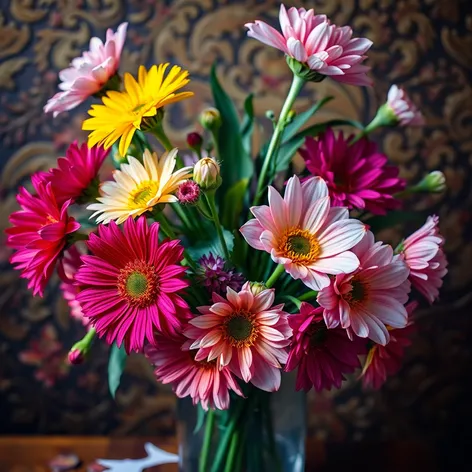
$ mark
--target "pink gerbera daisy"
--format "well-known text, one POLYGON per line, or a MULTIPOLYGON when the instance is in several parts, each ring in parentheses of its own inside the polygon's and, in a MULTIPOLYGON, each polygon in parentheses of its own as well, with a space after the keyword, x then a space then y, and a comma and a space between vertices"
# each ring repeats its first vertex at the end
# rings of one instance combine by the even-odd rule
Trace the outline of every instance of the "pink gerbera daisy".
POLYGON ((188 349, 191 343, 187 338, 180 336, 170 337, 156 336, 156 345, 145 345, 145 355, 156 368, 155 373, 157 380, 165 384, 171 383, 174 391, 180 399, 190 395, 194 404, 200 403, 204 410, 213 409, 228 409, 230 402, 229 392, 232 391, 238 395, 244 396, 239 386, 236 379, 228 367, 218 367, 216 360, 208 361, 204 360, 198 361, 195 358, 197 351, 188 349))
POLYGON ((279 18, 282 34, 272 27, 262 21, 256 21, 245 25, 249 30, 247 35, 282 51, 289 57, 294 59, 321 76, 329 76, 339 82, 356 85, 371 85, 371 81, 366 74, 371 68, 361 64, 366 59, 365 54, 373 43, 367 38, 352 38, 352 29, 348 26, 340 27, 331 24, 325 15, 315 15, 313 9, 308 10, 292 7, 287 11, 283 3, 280 8, 279 18))
POLYGON ((384 345, 388 343, 390 336, 386 325, 395 328, 404 328, 407 323, 407 313, 404 305, 407 301, 410 288, 410 284, 408 280, 409 269, 400 256, 395 256, 391 247, 380 242, 375 243, 373 235, 369 230, 363 239, 352 251, 359 257, 360 265, 358 270, 350 274, 343 274, 337 275, 329 286, 320 291, 317 302, 324 308, 324 317, 328 328, 334 328, 340 326, 346 329, 351 340, 356 335, 362 338, 369 338, 379 344, 384 345))
POLYGON ((293 331, 293 337, 285 370, 291 371, 298 367, 296 389, 309 391, 313 386, 317 392, 326 389, 330 390, 333 386, 339 389, 346 373, 351 373, 360 366, 358 355, 365 352, 365 341, 357 337, 351 341, 348 337, 345 330, 341 328, 328 329, 323 318, 323 307, 315 308, 307 303, 302 303, 299 314, 288 316, 288 322, 293 331))
POLYGON ((113 221, 108 226, 98 225, 98 235, 92 233, 87 245, 92 254, 82 256, 83 265, 78 269, 75 278, 82 288, 76 297, 81 305, 84 315, 90 319, 99 336, 104 337, 109 344, 116 342, 119 347, 124 343, 126 351, 141 351, 146 338, 150 343, 154 341, 155 330, 170 335, 181 329, 181 322, 188 314, 188 306, 178 293, 190 284, 182 278, 187 268, 179 265, 183 258, 183 248, 178 240, 158 242, 159 223, 154 223, 149 227, 144 217, 134 221, 132 217, 125 220, 123 233, 113 221))
POLYGON ((394 84, 389 89, 387 101, 387 105, 393 114, 396 122, 403 126, 422 126, 426 123, 422 114, 408 96, 405 91, 394 84))
POLYGON ((89 148, 85 142, 80 148, 76 141, 71 144, 66 152, 66 158, 58 158, 58 167, 50 170, 49 180, 52 182, 54 192, 58 201, 63 202, 69 199, 76 201, 77 199, 98 196, 98 172, 109 152, 100 146, 96 146, 89 148))
MULTIPOLYGON (((390 336, 390 342, 385 346, 374 344, 369 350, 362 373, 364 388, 369 386, 375 389, 379 389, 385 382, 388 376, 396 374, 401 368, 405 348, 411 345, 411 336, 415 329, 414 323, 410 320, 406 328, 398 329, 389 328, 390 336)), ((418 302, 410 302, 406 307, 409 317, 418 306, 418 302)))
POLYGON ((121 53, 125 42, 127 23, 122 23, 114 33, 111 29, 107 29, 105 45, 98 37, 91 37, 89 51, 84 52, 82 56, 72 60, 70 67, 63 70, 58 74, 62 82, 59 87, 62 91, 53 96, 44 107, 44 113, 53 112, 54 117, 60 113, 75 108, 90 96, 95 94, 117 73, 120 63, 121 53))
POLYGON ((58 203, 52 189, 52 184, 47 182, 39 175, 32 175, 32 181, 36 194, 32 195, 23 187, 19 189, 17 200, 22 209, 12 214, 9 219, 13 226, 5 230, 8 235, 7 244, 18 251, 9 259, 15 268, 22 271, 21 277, 29 280, 28 287, 33 290, 33 294, 43 296, 44 289, 54 270, 57 261, 61 255, 67 241, 68 236, 79 229, 80 225, 73 217, 69 217, 67 211, 71 203, 70 199, 62 204, 58 203))
POLYGON ((301 279, 303 283, 314 290, 319 290, 329 285, 330 280, 327 274, 349 273, 357 269, 359 262, 355 254, 348 250, 361 240, 366 230, 364 225, 358 220, 349 218, 347 208, 330 208, 330 200, 326 183, 319 177, 310 178, 301 184, 297 176, 293 176, 288 182, 283 199, 273 187, 269 186, 269 206, 252 207, 251 211, 256 218, 243 225, 240 230, 249 245, 256 249, 268 252, 276 263, 284 265, 286 271, 295 279, 301 279))
POLYGON ((393 195, 405 188, 406 181, 398 177, 398 167, 388 165, 388 158, 379 152, 376 144, 364 138, 350 145, 351 136, 345 139, 342 130, 336 138, 333 130, 329 129, 316 139, 306 138, 305 147, 299 151, 305 160, 307 169, 314 175, 322 177, 327 183, 331 200, 333 206, 346 206, 350 208, 364 209, 375 214, 384 214, 389 210, 398 208, 402 202, 393 195))
POLYGON ((272 306, 275 296, 274 289, 266 289, 255 296, 251 291, 248 281, 238 293, 228 287, 226 299, 213 292, 213 305, 198 308, 202 315, 189 320, 189 327, 185 329, 184 334, 194 341, 190 348, 200 350, 194 359, 198 361, 205 360, 209 362, 216 359, 219 369, 228 366, 235 375, 265 391, 277 391, 281 380, 280 368, 287 359, 286 346, 290 343, 291 330, 287 321, 287 313, 283 311, 283 305, 272 306))
POLYGON ((447 272, 447 260, 442 248, 445 239, 439 234, 439 220, 438 216, 434 215, 429 217, 424 225, 418 230, 405 239, 397 250, 401 253, 406 263, 410 269, 410 280, 413 286, 432 304, 439 295, 439 289, 443 283, 443 278, 447 272))

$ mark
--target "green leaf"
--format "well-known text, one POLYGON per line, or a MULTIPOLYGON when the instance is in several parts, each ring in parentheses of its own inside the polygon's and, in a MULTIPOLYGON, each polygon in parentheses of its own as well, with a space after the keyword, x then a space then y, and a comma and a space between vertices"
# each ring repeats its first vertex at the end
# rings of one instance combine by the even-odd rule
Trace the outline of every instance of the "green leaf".
MULTIPOLYGON (((211 251, 214 255, 218 255, 224 258, 225 257, 224 252, 218 237, 215 230, 213 239, 209 240, 202 240, 187 249, 188 252, 192 258, 196 261, 204 255, 208 255, 211 251)), ((230 231, 223 229, 223 236, 229 251, 231 252, 233 248, 234 244, 234 236, 230 231)))
POLYGON ((223 226, 229 229, 235 229, 239 227, 239 218, 243 210, 244 203, 244 199, 246 195, 246 191, 250 180, 246 178, 237 182, 231 187, 229 188, 224 197, 223 201, 222 222, 223 226))
POLYGON ((415 222, 419 225, 423 222, 427 215, 427 212, 401 211, 393 211, 385 215, 379 215, 373 216, 364 221, 365 223, 370 226, 370 230, 375 233, 384 229, 390 228, 397 225, 408 223, 415 222))
POLYGON ((243 146, 247 154, 251 156, 252 146, 252 138, 254 126, 254 113, 253 98, 253 94, 250 94, 246 99, 244 103, 244 114, 241 126, 241 134, 243 146))
POLYGON ((240 132, 240 125, 237 113, 234 104, 221 86, 216 75, 215 63, 211 68, 210 81, 214 102, 216 107, 220 112, 222 120, 222 125, 218 132, 218 146, 219 156, 221 160, 221 167, 222 185, 218 193, 219 197, 222 198, 228 189, 240 180, 250 178, 253 173, 253 162, 248 152, 246 152, 240 132))
POLYGON ((108 366, 108 377, 109 389, 113 399, 120 384, 121 377, 124 370, 126 363, 127 355, 123 345, 120 349, 114 343, 111 347, 108 366))

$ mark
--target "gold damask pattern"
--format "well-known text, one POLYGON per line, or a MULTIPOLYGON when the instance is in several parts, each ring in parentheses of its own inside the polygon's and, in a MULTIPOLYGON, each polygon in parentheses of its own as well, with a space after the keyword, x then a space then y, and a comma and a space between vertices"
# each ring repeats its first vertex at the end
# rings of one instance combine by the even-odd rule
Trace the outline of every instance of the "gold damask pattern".
MULTIPOLYGON (((470 393, 465 386, 466 367, 470 362, 471 329, 468 290, 472 282, 471 204, 472 130, 472 16, 469 0, 321 0, 291 3, 328 14, 336 24, 350 24, 358 33, 375 41, 369 57, 375 84, 373 89, 346 87, 329 80, 307 86, 300 104, 300 110, 326 94, 337 96, 318 116, 322 120, 343 116, 366 122, 384 100, 391 82, 404 86, 426 116, 427 126, 421 129, 392 130, 376 137, 387 155, 401 167, 402 175, 414 181, 431 169, 442 168, 448 177, 448 193, 415 201, 410 207, 420 210, 433 205, 440 216, 450 262, 450 274, 443 297, 444 306, 423 312, 418 335, 401 375, 391 380, 380 393, 361 392, 353 379, 339 391, 315 396, 311 403, 310 432, 339 440, 372 437, 419 437, 454 441, 454 435, 444 438, 443 430, 454 426, 460 417, 469 411, 470 393)), ((47 168, 72 140, 85 138, 80 128, 86 106, 55 119, 42 113, 42 106, 56 90, 58 72, 85 48, 92 35, 104 36, 105 29, 129 21, 129 31, 121 68, 135 73, 139 64, 172 61, 190 70, 195 98, 172 107, 168 118, 172 140, 183 143, 187 132, 194 130, 192 120, 203 107, 211 104, 208 76, 211 65, 217 60, 219 78, 240 107, 250 88, 256 94, 255 109, 263 124, 266 109, 279 110, 291 76, 280 53, 246 37, 243 24, 259 17, 275 23, 279 2, 248 0, 129 0, 3 0, 0 15, 0 67, 1 211, 0 228, 8 226, 7 216, 15 207, 15 191, 32 172, 47 168)), ((116 404, 109 398, 105 380, 106 364, 105 347, 98 347, 89 365, 68 370, 61 361, 71 343, 81 336, 82 328, 68 318, 67 308, 55 290, 49 290, 45 299, 32 298, 6 261, 9 254, 2 243, 0 288, 0 432, 137 433, 172 433, 173 397, 169 390, 155 385, 150 367, 138 356, 132 358, 116 404), (47 387, 44 379, 50 379, 55 388, 47 387)), ((385 236, 394 239, 400 237, 400 228, 385 236)))

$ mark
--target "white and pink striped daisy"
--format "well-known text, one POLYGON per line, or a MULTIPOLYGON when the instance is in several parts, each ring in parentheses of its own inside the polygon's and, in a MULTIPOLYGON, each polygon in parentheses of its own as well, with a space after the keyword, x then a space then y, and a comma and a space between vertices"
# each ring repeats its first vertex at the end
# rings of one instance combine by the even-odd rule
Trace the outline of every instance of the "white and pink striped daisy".
POLYGON ((282 51, 289 57, 294 59, 322 76, 329 76, 336 81, 354 85, 371 85, 371 81, 366 73, 371 69, 361 63, 366 59, 365 53, 373 44, 368 38, 352 38, 352 29, 348 26, 340 27, 330 23, 326 15, 315 15, 314 10, 294 7, 287 10, 283 3, 280 8, 279 18, 282 34, 265 22, 257 20, 253 23, 247 23, 248 35, 266 44, 282 51))
POLYGON ((349 250, 363 238, 366 228, 359 220, 349 219, 348 210, 342 207, 331 208, 328 188, 324 180, 318 177, 310 178, 301 184, 297 176, 293 176, 288 182, 283 199, 274 187, 269 187, 269 205, 252 207, 251 211, 255 217, 243 225, 240 230, 249 245, 256 249, 268 252, 276 263, 283 264, 284 268, 293 278, 302 280, 304 284, 314 290, 320 290, 330 284, 329 275, 355 272, 359 265, 358 257, 349 250))
POLYGON ((189 349, 200 349, 195 357, 196 361, 216 361, 219 368, 228 367, 237 376, 261 389, 269 392, 279 390, 281 379, 281 365, 286 363, 288 355, 287 350, 292 332, 287 320, 288 315, 283 309, 283 305, 273 306, 275 294, 273 289, 266 289, 256 295, 252 293, 249 282, 246 282, 239 293, 228 287, 226 299, 213 292, 213 305, 198 308, 202 315, 189 320, 189 326, 183 331, 187 337, 194 340, 189 349))
POLYGON ((392 247, 379 242, 375 243, 373 235, 369 230, 360 243, 352 249, 359 259, 360 263, 358 270, 353 273, 337 275, 329 286, 320 291, 317 301, 324 309, 324 317, 328 328, 335 328, 339 326, 346 329, 349 337, 353 339, 355 335, 362 338, 369 338, 378 344, 385 345, 389 342, 390 336, 387 325, 392 328, 404 328, 408 320, 408 315, 404 305, 407 301, 410 290, 410 284, 408 280, 409 270, 407 266, 399 255, 394 255, 392 247))

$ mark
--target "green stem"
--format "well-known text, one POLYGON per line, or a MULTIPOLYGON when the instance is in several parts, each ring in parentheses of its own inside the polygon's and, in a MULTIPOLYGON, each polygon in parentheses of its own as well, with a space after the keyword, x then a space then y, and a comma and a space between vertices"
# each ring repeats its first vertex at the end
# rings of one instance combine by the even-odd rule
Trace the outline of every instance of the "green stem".
POLYGON ((181 207, 178 203, 174 203, 176 204, 171 205, 171 207, 179 218, 183 224, 187 229, 192 229, 193 227, 187 215, 186 214, 185 209, 181 207))
POLYGON ((207 472, 209 467, 208 468, 208 463, 212 437, 214 426, 215 418, 215 414, 214 410, 210 409, 207 414, 206 424, 205 429, 204 440, 201 454, 199 464, 199 472, 207 472))
POLYGON ((283 265, 279 264, 275 269, 271 276, 269 278, 265 283, 266 287, 269 288, 273 287, 273 286, 280 276, 281 276, 285 269, 283 265))
POLYGON ((222 246, 226 260, 228 261, 232 260, 228 249, 226 243, 223 233, 218 214, 216 207, 215 201, 214 192, 206 192, 205 195, 210 211, 212 218, 214 222, 218 237, 222 246))
POLYGON ((318 293, 318 292, 313 290, 305 293, 299 297, 298 298, 299 301, 306 301, 317 297, 318 293))
POLYGON ((226 461, 224 472, 236 472, 236 468, 234 466, 235 461, 237 458, 236 454, 237 454, 241 436, 241 433, 238 427, 234 433, 231 440, 229 452, 226 461))
POLYGON ((270 457, 275 466, 276 472, 283 472, 281 465, 276 443, 275 438, 275 434, 273 424, 272 413, 270 407, 270 398, 267 398, 267 401, 261 402, 263 410, 263 414, 265 417, 265 422, 268 439, 269 443, 269 447, 270 457))
POLYGON ((284 129, 286 127, 288 115, 293 106, 293 105, 305 82, 305 80, 294 74, 292 83, 275 128, 269 144, 268 150, 264 160, 258 180, 258 184, 253 203, 253 207, 259 203, 266 185, 267 185, 266 181, 268 170, 280 143, 284 129))
POLYGON ((161 121, 159 124, 152 128, 152 132, 154 135, 164 147, 166 151, 169 151, 173 149, 173 147, 170 141, 165 132, 161 121))

